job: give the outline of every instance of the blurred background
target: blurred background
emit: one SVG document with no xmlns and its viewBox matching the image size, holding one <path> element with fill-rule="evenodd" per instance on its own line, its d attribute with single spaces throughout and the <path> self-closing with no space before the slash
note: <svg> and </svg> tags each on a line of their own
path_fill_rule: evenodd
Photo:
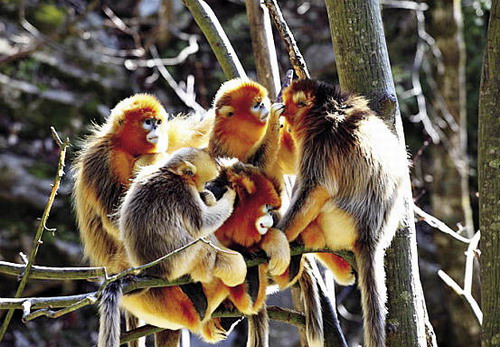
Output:
<svg viewBox="0 0 500 347">
<path fill-rule="evenodd" d="M 85 264 L 70 198 L 72 181 L 70 167 L 80 138 L 86 134 L 90 123 L 100 124 L 118 101 L 139 91 L 155 94 L 171 114 L 190 112 L 193 99 L 205 109 L 209 108 L 215 93 L 225 77 L 206 40 L 181 0 L 132 0 L 110 1 L 54 0 L 3 0 L 0 4 L 0 259 L 21 263 L 19 252 L 28 253 L 56 171 L 59 151 L 51 136 L 50 127 L 54 126 L 62 138 L 69 137 L 72 144 L 66 162 L 66 172 L 47 226 L 58 230 L 54 233 L 46 233 L 36 259 L 36 265 L 76 266 Z M 413 193 L 417 205 L 467 237 L 472 236 L 477 228 L 477 109 L 482 60 L 490 5 L 490 0 L 468 0 L 458 1 L 432 0 L 419 2 L 384 0 L 381 5 L 388 48 L 412 166 Z M 479 346 L 479 326 L 469 306 L 437 276 L 437 270 L 442 269 L 462 285 L 466 246 L 432 228 L 425 221 L 417 221 L 421 277 L 430 317 L 440 346 Z M 324 1 L 319 0 L 302 1 L 291 0 L 279 2 L 313 77 L 333 82 L 337 80 L 335 62 Z M 22 323 L 20 312 L 15 314 L 1 346 L 90 346 L 97 337 L 97 307 L 88 306 L 58 319 L 39 318 L 26 324 Z M 206 1 L 215 12 L 250 78 L 256 78 L 254 58 L 244 0 L 219 1 Z M 359 343 L 361 334 L 359 295 L 354 287 L 337 287 L 337 303 L 344 331 L 353 347 Z M 97 284 L 83 281 L 44 281 L 30 280 L 24 294 L 28 296 L 50 296 L 76 294 L 95 290 Z M 277 323 L 272 327 L 271 346 L 294 346 L 299 342 L 294 328 Z M 274 36 L 281 76 L 290 68 L 288 56 L 276 32 Z M 0 297 L 12 297 L 17 287 L 15 278 L 0 275 Z M 243 340 L 234 334 L 225 345 L 241 346 Z M 275 304 L 288 305 L 288 297 L 282 295 L 272 297 Z M 473 285 L 473 295 L 479 300 L 477 278 Z M 193 339 L 193 346 L 202 345 Z M 0 320 L 6 313 L 0 310 Z M 154 63 L 153 57 L 162 58 Z"/>
</svg>

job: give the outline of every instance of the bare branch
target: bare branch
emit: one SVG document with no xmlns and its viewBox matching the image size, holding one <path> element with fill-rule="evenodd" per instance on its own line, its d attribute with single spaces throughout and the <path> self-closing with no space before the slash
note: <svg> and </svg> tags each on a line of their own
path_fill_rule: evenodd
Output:
<svg viewBox="0 0 500 347">
<path fill-rule="evenodd" d="M 451 288 L 459 295 L 464 297 L 464 298 L 471 307 L 480 325 L 482 324 L 483 318 L 483 314 L 477 302 L 472 295 L 471 291 L 473 274 L 473 261 L 477 251 L 477 247 L 480 239 L 480 231 L 478 231 L 473 237 L 468 247 L 466 255 L 467 259 L 466 262 L 464 283 L 464 287 L 463 289 L 447 274 L 442 270 L 438 270 L 438 276 Z"/>
<path fill-rule="evenodd" d="M 68 279 L 72 280 L 83 279 L 93 279 L 105 276 L 105 267 L 65 267 L 59 268 L 53 267 L 37 266 L 33 265 L 30 274 L 30 279 L 48 279 L 55 280 Z M 21 275 L 26 267 L 27 266 L 4 261 L 0 261 L 0 273 L 8 275 L 18 276 Z"/>
<path fill-rule="evenodd" d="M 194 100 L 193 95 L 189 94 L 181 88 L 175 80 L 162 63 L 162 60 L 159 55 L 156 46 L 152 45 L 150 48 L 151 55 L 153 56 L 153 61 L 156 67 L 162 76 L 167 82 L 181 100 L 189 107 L 195 110 L 196 113 L 201 114 L 206 113 L 206 110 Z"/>
<path fill-rule="evenodd" d="M 46 222 L 48 218 L 64 172 L 64 165 L 66 149 L 69 144 L 68 138 L 61 146 L 59 162 L 58 163 L 58 169 L 54 181 L 50 195 L 41 219 L 32 244 L 32 248 L 25 268 L 22 274 L 21 280 L 15 295 L 16 299 L 22 295 L 28 279 L 39 247 L 41 243 L 41 239 L 46 228 Z M 0 341 L 1 341 L 7 329 L 14 312 L 14 310 L 10 309 L 7 314 L 0 331 Z"/>
<path fill-rule="evenodd" d="M 246 9 L 250 30 L 257 74 L 257 80 L 268 89 L 270 99 L 274 101 L 279 91 L 280 84 L 279 71 L 271 24 L 268 9 L 262 4 L 260 0 L 245 0 Z"/>
<path fill-rule="evenodd" d="M 414 210 L 415 214 L 428 224 L 444 233 L 445 233 L 462 242 L 470 244 L 473 240 L 462 236 L 457 232 L 452 229 L 443 222 L 431 215 L 427 213 L 420 208 L 414 204 Z"/>
<path fill-rule="evenodd" d="M 203 0 L 183 0 L 183 2 L 189 10 L 200 28 L 203 32 L 213 51 L 227 78 L 230 79 L 238 77 L 245 77 L 246 74 L 231 44 L 221 26 L 216 16 L 208 4 Z"/>
<path fill-rule="evenodd" d="M 285 20 L 279 7 L 276 0 L 264 0 L 264 4 L 266 5 L 269 10 L 274 23 L 279 33 L 287 48 L 291 63 L 296 73 L 299 78 L 309 78 L 310 74 L 308 70 L 304 59 L 302 55 L 299 50 L 293 35 L 288 25 Z"/>
</svg>

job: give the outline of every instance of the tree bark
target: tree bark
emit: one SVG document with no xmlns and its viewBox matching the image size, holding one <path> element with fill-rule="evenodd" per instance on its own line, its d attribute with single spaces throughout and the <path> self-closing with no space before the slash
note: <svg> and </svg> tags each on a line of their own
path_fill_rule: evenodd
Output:
<svg viewBox="0 0 500 347">
<path fill-rule="evenodd" d="M 268 8 L 261 4 L 261 0 L 246 0 L 245 3 L 252 41 L 252 45 L 255 61 L 258 82 L 265 86 L 267 89 L 271 100 L 275 100 L 280 88 L 280 82 L 278 65 Z"/>
<path fill-rule="evenodd" d="M 370 105 L 386 123 L 391 125 L 397 133 L 402 146 L 405 146 L 401 119 L 396 96 L 382 24 L 379 1 L 349 0 L 325 0 L 329 17 L 330 27 L 341 89 L 364 95 L 370 99 Z M 397 331 L 388 335 L 387 346 L 420 346 L 435 345 L 435 337 L 428 319 L 422 289 L 419 278 L 414 221 L 409 177 L 407 178 L 405 193 L 405 212 L 392 244 L 386 255 L 388 298 L 388 321 Z"/>
<path fill-rule="evenodd" d="M 466 235 L 471 238 L 474 233 L 468 180 L 467 139 L 465 65 L 465 45 L 463 37 L 463 25 L 461 3 L 453 0 L 437 0 L 429 3 L 430 24 L 429 32 L 434 38 L 441 53 L 443 72 L 437 74 L 438 95 L 435 99 L 437 103 L 444 103 L 444 108 L 450 115 L 443 114 L 442 107 L 434 107 L 438 116 L 445 119 L 451 116 L 448 126 L 442 129 L 446 142 L 431 147 L 433 181 L 431 199 L 433 214 L 449 225 L 461 224 L 467 228 Z M 470 307 L 465 302 L 449 288 L 447 297 L 453 337 L 446 337 L 450 345 L 477 346 L 480 340 L 480 327 Z M 464 252 L 468 246 L 442 233 L 435 233 L 434 239 L 438 248 L 437 255 L 442 269 L 463 287 L 465 260 Z M 478 289 L 475 297 L 479 295 Z M 477 288 L 479 283 L 475 281 Z"/>
<path fill-rule="evenodd" d="M 229 79 L 240 77 L 246 77 L 246 74 L 232 46 L 220 24 L 216 16 L 208 4 L 203 0 L 183 0 L 183 2 L 190 12 L 198 25 L 203 32 L 212 49 L 225 75 Z"/>
<path fill-rule="evenodd" d="M 500 213 L 500 117 L 499 113 L 500 105 L 500 1 L 492 1 L 486 48 L 480 92 L 479 113 L 479 157 L 478 162 L 480 203 L 481 257 L 482 300 L 481 304 L 483 313 L 482 342 L 482 347 L 500 346 Z"/>
</svg>

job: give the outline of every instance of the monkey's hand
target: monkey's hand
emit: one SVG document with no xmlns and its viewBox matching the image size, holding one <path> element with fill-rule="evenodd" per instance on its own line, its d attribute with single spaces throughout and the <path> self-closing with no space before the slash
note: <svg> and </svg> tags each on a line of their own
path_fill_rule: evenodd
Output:
<svg viewBox="0 0 500 347">
<path fill-rule="evenodd" d="M 260 245 L 270 259 L 268 268 L 269 272 L 272 276 L 276 276 L 280 275 L 285 272 L 289 265 L 290 261 L 290 249 L 289 244 L 284 233 L 280 230 L 275 228 L 270 228 L 263 238 Z"/>
<path fill-rule="evenodd" d="M 212 206 L 216 205 L 217 201 L 214 195 L 211 191 L 207 190 L 202 190 L 204 191 L 200 192 L 200 196 L 203 202 L 208 206 Z"/>
<path fill-rule="evenodd" d="M 247 269 L 245 261 L 243 257 L 240 253 L 226 249 L 222 249 L 217 252 L 213 274 L 217 277 L 221 279 L 224 284 L 231 287 L 238 285 L 244 282 L 246 277 Z"/>
<path fill-rule="evenodd" d="M 227 202 L 230 207 L 231 205 L 231 214 L 232 212 L 232 207 L 234 206 L 234 202 L 236 197 L 236 191 L 230 188 L 228 188 L 228 189 L 224 194 L 221 199 L 222 202 L 223 200 Z"/>
<path fill-rule="evenodd" d="M 285 107 L 284 103 L 276 102 L 277 103 L 273 103 L 270 110 L 270 118 L 271 120 L 275 119 L 279 119 L 279 118 L 283 113 L 285 109 Z"/>
</svg>

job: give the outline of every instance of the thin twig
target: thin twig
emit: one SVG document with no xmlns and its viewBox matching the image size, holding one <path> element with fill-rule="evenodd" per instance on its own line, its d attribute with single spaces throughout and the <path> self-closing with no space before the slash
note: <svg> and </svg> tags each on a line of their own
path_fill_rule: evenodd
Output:
<svg viewBox="0 0 500 347">
<path fill-rule="evenodd" d="M 44 211 L 34 238 L 31 251 L 19 285 L 14 298 L 18 298 L 22 295 L 28 279 L 39 247 L 42 242 L 41 240 L 44 230 L 46 230 L 46 222 L 48 218 L 64 172 L 64 164 L 67 146 L 69 145 L 69 139 L 67 139 L 59 146 L 61 148 L 57 171 L 49 198 Z M 7 314 L 0 330 L 0 341 L 2 340 L 12 318 L 14 310 L 10 309 Z"/>
<path fill-rule="evenodd" d="M 474 257 L 476 256 L 476 251 L 480 238 L 480 231 L 478 231 L 473 237 L 468 247 L 466 255 L 466 263 L 464 283 L 464 287 L 463 289 L 447 274 L 442 270 L 438 270 L 438 276 L 451 288 L 459 295 L 464 297 L 464 298 L 470 306 L 474 314 L 480 325 L 482 324 L 483 319 L 483 315 L 481 310 L 477 302 L 472 295 L 471 290 L 472 286 L 473 264 Z"/>
<path fill-rule="evenodd" d="M 194 98 L 181 88 L 163 64 L 155 45 L 150 46 L 150 52 L 153 58 L 153 62 L 160 73 L 177 95 L 187 106 L 192 108 L 198 114 L 202 114 L 206 113 L 206 110 L 194 100 Z"/>
<path fill-rule="evenodd" d="M 462 242 L 469 244 L 471 243 L 472 239 L 467 238 L 462 236 L 437 218 L 429 214 L 424 211 L 418 206 L 414 205 L 414 210 L 415 214 L 428 224 L 433 227 L 444 233 L 445 233 Z"/>
<path fill-rule="evenodd" d="M 269 10 L 274 23 L 278 31 L 280 36 L 286 45 L 292 66 L 294 68 L 295 72 L 299 78 L 310 78 L 310 74 L 308 70 L 304 59 L 297 45 L 294 37 L 288 25 L 285 20 L 279 7 L 276 0 L 264 0 L 264 4 L 266 5 Z"/>
</svg>

